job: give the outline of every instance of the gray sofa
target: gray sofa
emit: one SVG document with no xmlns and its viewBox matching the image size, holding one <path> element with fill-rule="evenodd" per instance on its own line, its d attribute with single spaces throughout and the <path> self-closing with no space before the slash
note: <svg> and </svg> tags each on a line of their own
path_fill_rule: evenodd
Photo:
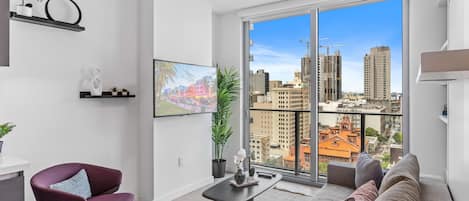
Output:
<svg viewBox="0 0 469 201">
<path fill-rule="evenodd" d="M 315 196 L 312 200 L 315 201 L 344 201 L 355 189 L 355 168 L 351 164 L 341 163 L 337 163 L 335 162 L 328 165 L 328 181 Z M 420 201 L 452 201 L 451 196 L 446 184 L 440 181 L 435 180 L 423 177 L 420 177 Z M 390 201 L 403 201 L 399 199 L 391 200 L 387 199 Z"/>
</svg>

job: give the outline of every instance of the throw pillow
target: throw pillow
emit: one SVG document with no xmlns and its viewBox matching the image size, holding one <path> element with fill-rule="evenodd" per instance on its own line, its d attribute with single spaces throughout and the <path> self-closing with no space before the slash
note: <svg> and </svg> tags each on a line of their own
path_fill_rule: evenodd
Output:
<svg viewBox="0 0 469 201">
<path fill-rule="evenodd" d="M 415 183 L 419 184 L 419 164 L 416 156 L 411 154 L 408 154 L 403 158 L 388 171 L 384 177 L 382 183 L 380 188 L 379 186 L 379 193 L 382 194 L 388 189 L 395 184 L 401 181 L 408 179 L 415 181 Z"/>
<path fill-rule="evenodd" d="M 48 186 L 52 189 L 68 193 L 79 196 L 85 199 L 85 200 L 91 197 L 92 196 L 91 191 L 91 190 L 88 178 L 86 171 L 83 169 L 76 174 L 67 180 Z"/>
<path fill-rule="evenodd" d="M 378 196 L 378 190 L 374 181 L 375 180 L 371 180 L 361 186 L 352 193 L 345 201 L 375 201 Z"/>
<path fill-rule="evenodd" d="M 420 201 L 420 190 L 419 185 L 415 180 L 411 179 L 404 179 L 395 184 L 385 191 L 384 193 L 380 194 L 376 201 Z"/>
<path fill-rule="evenodd" d="M 372 159 L 372 157 L 366 153 L 361 153 L 358 159 L 356 167 L 355 182 L 356 189 L 370 180 L 374 180 L 377 187 L 379 188 L 383 175 L 382 169 L 379 161 L 377 160 Z"/>
</svg>

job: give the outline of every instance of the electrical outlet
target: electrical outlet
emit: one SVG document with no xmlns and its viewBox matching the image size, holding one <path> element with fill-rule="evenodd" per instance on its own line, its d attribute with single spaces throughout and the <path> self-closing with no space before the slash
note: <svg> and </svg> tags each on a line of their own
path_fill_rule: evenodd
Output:
<svg viewBox="0 0 469 201">
<path fill-rule="evenodd" d="M 178 157 L 178 167 L 181 168 L 183 167 L 183 161 L 182 157 Z"/>
</svg>

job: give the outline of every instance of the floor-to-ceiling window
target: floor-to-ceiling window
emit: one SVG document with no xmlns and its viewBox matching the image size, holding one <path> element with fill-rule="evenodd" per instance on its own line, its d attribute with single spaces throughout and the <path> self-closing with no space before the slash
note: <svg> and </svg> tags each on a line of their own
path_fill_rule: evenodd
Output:
<svg viewBox="0 0 469 201">
<path fill-rule="evenodd" d="M 248 96 L 249 128 L 246 134 L 249 138 L 249 148 L 252 154 L 252 161 L 257 165 L 286 170 L 299 175 L 308 175 L 314 178 L 326 175 L 328 162 L 335 161 L 355 163 L 360 152 L 366 151 L 379 160 L 384 168 L 389 168 L 402 157 L 404 136 L 402 130 L 403 98 L 402 89 L 403 49 L 402 0 L 386 0 L 377 2 L 344 7 L 311 9 L 310 13 L 252 22 L 249 33 L 249 72 L 245 79 L 249 84 L 249 90 L 244 92 Z"/>
<path fill-rule="evenodd" d="M 290 170 L 309 170 L 310 162 L 303 162 L 295 167 L 296 158 L 303 160 L 308 156 L 303 155 L 299 156 L 295 154 L 298 143 L 304 152 L 310 146 L 302 146 L 310 137 L 310 98 L 309 78 L 305 77 L 305 71 L 309 71 L 310 67 L 310 29 L 310 16 L 308 14 L 260 22 L 253 24 L 250 36 L 252 43 L 250 51 L 252 55 L 250 62 L 249 83 L 250 111 L 250 149 L 253 154 L 253 160 L 256 164 Z"/>
</svg>

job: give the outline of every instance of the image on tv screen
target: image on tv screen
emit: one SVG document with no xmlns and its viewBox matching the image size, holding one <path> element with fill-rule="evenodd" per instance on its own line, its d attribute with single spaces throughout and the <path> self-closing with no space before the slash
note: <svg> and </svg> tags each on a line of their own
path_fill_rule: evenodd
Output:
<svg viewBox="0 0 469 201">
<path fill-rule="evenodd" d="M 212 67 L 195 65 L 171 62 L 167 61 L 155 60 L 154 67 L 154 117 L 194 114 L 201 113 L 208 113 L 215 112 L 217 108 L 217 93 L 216 68 Z"/>
</svg>

